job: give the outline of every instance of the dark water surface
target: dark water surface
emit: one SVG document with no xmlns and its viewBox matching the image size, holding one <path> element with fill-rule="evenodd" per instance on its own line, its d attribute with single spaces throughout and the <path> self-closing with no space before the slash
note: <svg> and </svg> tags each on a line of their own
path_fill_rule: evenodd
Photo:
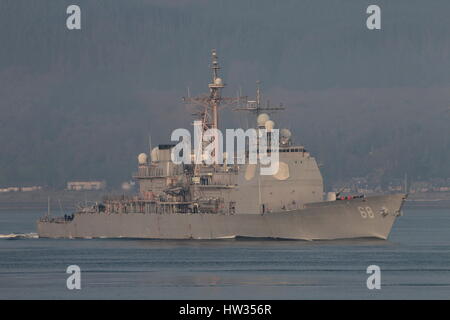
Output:
<svg viewBox="0 0 450 320">
<path fill-rule="evenodd" d="M 450 209 L 404 209 L 404 215 L 397 220 L 389 241 L 373 240 L 320 241 L 316 242 L 260 240 L 171 241 L 151 240 L 111 240 L 107 239 L 83 240 L 68 240 L 38 239 L 35 233 L 35 222 L 42 213 L 34 211 L 0 211 L 0 299 L 95 299 L 258 299 L 450 299 Z M 373 264 L 381 266 L 381 290 L 368 290 L 366 286 L 366 267 Z M 66 267 L 74 264 L 81 268 L 81 290 L 68 290 L 66 286 Z"/>
</svg>

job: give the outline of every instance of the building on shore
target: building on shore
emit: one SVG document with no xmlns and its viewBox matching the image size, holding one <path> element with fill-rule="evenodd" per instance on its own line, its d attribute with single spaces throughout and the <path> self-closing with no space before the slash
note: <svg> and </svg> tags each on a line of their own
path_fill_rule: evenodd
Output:
<svg viewBox="0 0 450 320">
<path fill-rule="evenodd" d="M 67 183 L 67 190 L 77 191 L 86 190 L 102 190 L 106 188 L 106 182 L 104 181 L 70 181 L 68 182 Z"/>
<path fill-rule="evenodd" d="M 26 187 L 15 186 L 11 187 L 8 187 L 0 188 L 0 193 L 17 192 L 26 192 L 37 191 L 42 190 L 43 187 L 41 186 L 28 186 Z"/>
</svg>

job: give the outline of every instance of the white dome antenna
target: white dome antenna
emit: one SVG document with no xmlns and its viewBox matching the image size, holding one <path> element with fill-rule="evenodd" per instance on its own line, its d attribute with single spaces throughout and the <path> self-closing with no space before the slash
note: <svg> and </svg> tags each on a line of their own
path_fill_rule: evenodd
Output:
<svg viewBox="0 0 450 320">
<path fill-rule="evenodd" d="M 264 126 L 267 131 L 270 132 L 274 129 L 275 126 L 275 122 L 271 120 L 269 120 L 265 122 Z"/>
<path fill-rule="evenodd" d="M 142 153 L 138 155 L 138 161 L 139 165 L 143 165 L 147 164 L 147 158 L 148 160 L 147 154 L 143 153 Z"/>
<path fill-rule="evenodd" d="M 264 127 L 266 122 L 270 120 L 270 118 L 268 114 L 266 113 L 262 113 L 258 115 L 257 119 L 257 123 L 258 127 Z"/>
<path fill-rule="evenodd" d="M 159 161 L 159 149 L 160 148 L 156 147 L 152 149 L 151 154 L 151 158 L 152 162 L 156 162 Z"/>
<path fill-rule="evenodd" d="M 286 139 L 290 139 L 292 135 L 291 131 L 289 129 L 285 128 L 283 128 L 280 132 L 280 136 L 286 138 Z"/>
<path fill-rule="evenodd" d="M 280 144 L 284 146 L 289 145 L 291 138 L 292 134 L 290 130 L 286 128 L 284 128 L 280 130 Z"/>
</svg>

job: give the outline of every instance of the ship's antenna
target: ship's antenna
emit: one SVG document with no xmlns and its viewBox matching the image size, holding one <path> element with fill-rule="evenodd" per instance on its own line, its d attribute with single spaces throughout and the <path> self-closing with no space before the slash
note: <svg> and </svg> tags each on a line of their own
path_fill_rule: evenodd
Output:
<svg viewBox="0 0 450 320">
<path fill-rule="evenodd" d="M 259 160 L 258 163 L 258 183 L 258 203 L 259 211 L 262 215 L 263 214 L 265 213 L 262 207 L 262 203 L 261 186 L 261 180 L 260 182 L 261 176 L 261 164 Z"/>
<path fill-rule="evenodd" d="M 213 48 L 211 56 L 212 83 L 208 84 L 209 90 L 209 94 L 201 95 L 193 97 L 190 96 L 190 92 L 188 92 L 188 97 L 182 99 L 183 101 L 188 104 L 199 106 L 202 108 L 194 114 L 202 121 L 203 129 L 205 131 L 212 128 L 219 128 L 219 116 L 218 112 L 220 107 L 224 105 L 238 105 L 238 103 L 247 101 L 247 97 L 240 97 L 234 98 L 222 97 L 221 91 L 225 86 L 223 80 L 219 76 L 219 70 L 221 69 L 219 65 L 217 52 Z"/>
<path fill-rule="evenodd" d="M 182 98 L 184 102 L 191 105 L 201 107 L 194 115 L 202 122 L 202 134 L 209 129 L 218 129 L 219 118 L 218 111 L 219 106 L 228 105 L 239 105 L 238 103 L 247 101 L 247 97 L 222 97 L 221 91 L 225 86 L 224 82 L 219 76 L 220 67 L 218 61 L 218 56 L 216 50 L 213 48 L 211 56 L 212 83 L 208 84 L 209 92 L 210 93 L 192 97 L 190 96 Z M 206 145 L 212 142 L 216 143 L 215 150 L 218 150 L 218 137 L 215 135 L 211 137 L 210 141 L 202 141 Z M 194 168 L 194 176 L 198 176 L 199 170 L 199 164 L 196 164 Z"/>
<path fill-rule="evenodd" d="M 260 80 L 257 80 L 256 83 L 256 98 L 257 110 L 257 114 L 259 114 L 260 103 L 261 99 L 260 84 Z"/>
<path fill-rule="evenodd" d="M 247 101 L 247 105 L 244 107 L 240 107 L 232 109 L 235 111 L 249 111 L 253 113 L 257 116 L 262 112 L 267 112 L 269 113 L 278 111 L 283 110 L 285 110 L 284 106 L 281 103 L 278 107 L 270 105 L 270 101 L 267 101 L 267 105 L 265 107 L 261 106 L 261 100 L 262 96 L 260 87 L 261 81 L 258 80 L 256 83 L 256 100 L 251 101 Z"/>
<path fill-rule="evenodd" d="M 149 157 L 151 161 L 152 159 L 151 160 L 152 147 L 151 134 L 149 134 Z"/>
<path fill-rule="evenodd" d="M 51 216 L 50 215 L 50 198 L 48 195 L 48 204 L 47 213 L 47 217 Z"/>
<path fill-rule="evenodd" d="M 408 189 L 407 182 L 408 184 L 407 177 L 407 173 L 405 173 L 404 180 L 404 187 L 405 195 L 408 191 Z"/>
<path fill-rule="evenodd" d="M 64 208 L 63 210 L 62 204 L 60 199 L 58 199 L 58 200 L 60 207 L 61 210 L 64 215 L 65 215 Z"/>
<path fill-rule="evenodd" d="M 214 48 L 212 51 L 212 66 L 211 66 L 213 73 L 212 82 L 213 83 L 209 84 L 210 92 L 212 115 L 212 128 L 218 128 L 218 108 L 220 104 L 221 98 L 221 89 L 225 86 L 221 78 L 219 78 L 219 73 L 220 67 L 218 61 L 218 57 L 217 53 Z"/>
</svg>

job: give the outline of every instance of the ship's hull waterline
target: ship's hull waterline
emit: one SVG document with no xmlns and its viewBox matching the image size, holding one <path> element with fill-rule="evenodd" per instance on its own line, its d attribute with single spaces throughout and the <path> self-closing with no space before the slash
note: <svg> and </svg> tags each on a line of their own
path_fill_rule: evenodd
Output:
<svg viewBox="0 0 450 320">
<path fill-rule="evenodd" d="M 39 237 L 46 238 L 134 238 L 157 239 L 224 239 L 238 237 L 291 239 L 306 240 L 323 240 L 361 238 L 365 237 L 387 239 L 395 220 L 399 213 L 405 197 L 402 193 L 393 195 L 376 196 L 360 199 L 344 200 L 312 204 L 303 209 L 279 213 L 222 215 L 222 214 L 159 214 L 126 213 L 116 214 L 94 213 L 85 213 L 75 214 L 73 220 L 61 222 L 40 220 L 37 225 Z"/>
</svg>

